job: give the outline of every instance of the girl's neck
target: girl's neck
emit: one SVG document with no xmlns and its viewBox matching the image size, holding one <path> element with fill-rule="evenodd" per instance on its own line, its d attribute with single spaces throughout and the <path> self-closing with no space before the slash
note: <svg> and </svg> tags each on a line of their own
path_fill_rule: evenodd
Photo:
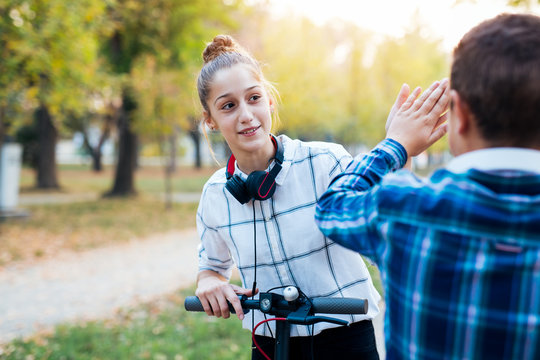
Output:
<svg viewBox="0 0 540 360">
<path fill-rule="evenodd" d="M 267 169 L 271 161 L 275 156 L 276 150 L 272 142 L 269 137 L 268 143 L 262 148 L 257 151 L 248 153 L 243 152 L 234 154 L 236 159 L 238 168 L 244 173 L 248 175 L 254 171 L 262 171 Z"/>
</svg>

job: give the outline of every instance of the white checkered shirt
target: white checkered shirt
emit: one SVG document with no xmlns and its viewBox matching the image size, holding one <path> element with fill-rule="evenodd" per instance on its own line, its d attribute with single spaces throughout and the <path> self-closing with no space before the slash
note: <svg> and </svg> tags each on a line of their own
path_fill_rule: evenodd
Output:
<svg viewBox="0 0 540 360">
<path fill-rule="evenodd" d="M 315 224 L 314 215 L 316 202 L 327 188 L 331 180 L 348 165 L 352 158 L 341 145 L 318 142 L 303 142 L 281 135 L 277 137 L 284 147 L 283 167 L 276 179 L 276 191 L 271 199 L 264 201 L 255 201 L 255 213 L 257 252 L 257 286 L 262 293 L 274 287 L 289 285 L 298 286 L 308 297 L 351 297 L 368 299 L 369 310 L 367 315 L 329 315 L 352 322 L 373 318 L 379 311 L 378 304 L 380 296 L 373 285 L 367 268 L 359 254 L 338 245 L 323 235 Z M 251 288 L 254 280 L 254 230 L 253 200 L 243 205 L 234 198 L 225 187 L 226 180 L 225 169 L 220 169 L 205 183 L 197 214 L 197 226 L 201 242 L 199 246 L 199 270 L 212 270 L 228 278 L 236 264 L 244 287 Z M 292 325 L 291 336 L 311 336 L 311 326 L 300 326 Z M 313 334 L 337 325 L 326 323 L 317 323 Z M 266 326 L 259 326 L 257 335 L 271 336 Z M 251 329 L 251 313 L 243 321 L 243 328 Z M 255 324 L 265 318 L 260 311 L 255 311 Z M 235 174 L 245 177 L 236 166 Z M 270 322 L 274 336 L 274 322 Z"/>
</svg>

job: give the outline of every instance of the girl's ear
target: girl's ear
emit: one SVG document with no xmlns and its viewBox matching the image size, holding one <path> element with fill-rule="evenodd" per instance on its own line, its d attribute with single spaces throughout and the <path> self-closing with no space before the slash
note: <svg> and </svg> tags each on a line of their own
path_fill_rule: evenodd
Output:
<svg viewBox="0 0 540 360">
<path fill-rule="evenodd" d="M 203 120 L 206 125 L 212 130 L 217 130 L 217 126 L 210 115 L 208 111 L 204 110 L 203 113 Z"/>
<path fill-rule="evenodd" d="M 271 113 L 275 112 L 274 111 L 274 103 L 272 98 L 270 96 L 269 98 L 269 108 Z"/>
</svg>

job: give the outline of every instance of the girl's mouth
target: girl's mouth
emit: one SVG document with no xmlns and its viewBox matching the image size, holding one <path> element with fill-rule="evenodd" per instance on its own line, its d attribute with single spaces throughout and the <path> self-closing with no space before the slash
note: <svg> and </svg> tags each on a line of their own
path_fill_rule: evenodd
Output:
<svg viewBox="0 0 540 360">
<path fill-rule="evenodd" d="M 260 126 L 256 127 L 255 127 L 247 129 L 243 131 L 239 132 L 239 134 L 246 135 L 250 135 L 256 132 L 260 127 Z"/>
</svg>

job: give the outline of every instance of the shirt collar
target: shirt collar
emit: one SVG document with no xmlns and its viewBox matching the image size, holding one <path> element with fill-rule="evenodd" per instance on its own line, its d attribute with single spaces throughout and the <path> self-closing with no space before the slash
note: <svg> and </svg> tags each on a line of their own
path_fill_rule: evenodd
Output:
<svg viewBox="0 0 540 360">
<path fill-rule="evenodd" d="M 240 176 L 244 181 L 247 180 L 248 175 L 243 172 L 238 166 L 238 164 L 236 160 L 234 160 L 234 173 L 232 174 Z"/>
<path fill-rule="evenodd" d="M 515 170 L 531 172 L 540 174 L 540 151 L 531 149 L 519 148 L 488 148 L 484 149 L 468 152 L 457 157 L 451 160 L 446 167 L 450 171 L 456 173 L 464 173 L 471 169 L 475 169 L 484 171 L 497 170 Z"/>
<path fill-rule="evenodd" d="M 276 177 L 276 182 L 278 185 L 282 185 L 284 181 L 291 166 L 296 150 L 296 143 L 287 136 L 282 134 L 282 135 L 277 136 L 277 141 L 281 141 L 284 151 L 284 157 L 282 165 L 282 169 Z"/>
<path fill-rule="evenodd" d="M 292 162 L 294 155 L 296 149 L 292 140 L 285 135 L 276 136 L 277 141 L 281 141 L 283 146 L 284 152 L 284 159 L 282 164 L 282 168 L 276 177 L 276 182 L 278 185 L 282 185 L 284 181 Z M 241 171 L 236 161 L 235 160 L 235 165 L 234 174 L 240 176 L 246 182 L 248 175 Z M 275 161 L 274 159 L 265 171 L 269 172 L 274 165 Z"/>
</svg>

